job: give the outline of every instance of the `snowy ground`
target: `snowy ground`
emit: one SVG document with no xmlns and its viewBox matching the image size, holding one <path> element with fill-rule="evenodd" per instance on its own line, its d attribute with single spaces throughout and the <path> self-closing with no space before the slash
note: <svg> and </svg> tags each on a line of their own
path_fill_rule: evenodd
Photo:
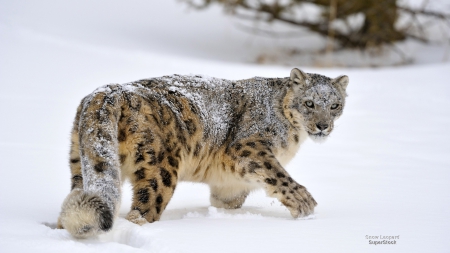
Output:
<svg viewBox="0 0 450 253">
<path fill-rule="evenodd" d="M 125 186 L 121 214 L 112 232 L 91 240 L 75 240 L 64 230 L 53 229 L 63 200 L 70 188 L 68 161 L 69 133 L 79 99 L 101 85 L 175 73 L 183 74 L 198 73 L 231 79 L 247 78 L 253 76 L 288 76 L 291 67 L 263 66 L 192 57 L 198 49 L 196 37 L 184 48 L 176 50 L 177 44 L 172 41 L 167 45 L 163 39 L 150 46 L 133 44 L 112 31 L 107 35 L 104 28 L 92 23 L 95 11 L 85 20 L 80 16 L 78 26 L 71 27 L 63 34 L 65 25 L 50 25 L 52 20 L 43 21 L 36 18 L 25 18 L 27 12 L 45 13 L 46 6 L 23 6 L 4 2 L 0 20 L 0 114 L 2 119 L 0 127 L 0 185 L 0 252 L 292 252 L 450 252 L 449 230 L 450 224 L 450 136 L 448 132 L 450 100 L 450 63 L 444 63 L 388 69 L 302 69 L 331 76 L 346 74 L 350 77 L 347 107 L 334 132 L 325 144 L 316 144 L 308 141 L 288 167 L 292 176 L 308 188 L 319 204 L 313 217 L 295 220 L 277 200 L 268 198 L 261 192 L 255 192 L 248 199 L 241 210 L 229 211 L 209 207 L 209 191 L 205 185 L 184 183 L 178 186 L 173 198 L 159 222 L 140 227 L 123 219 L 131 204 L 129 186 Z M 370 245 L 367 236 L 400 236 L 395 245 Z M 231 54 L 242 49 L 237 45 L 217 54 Z M 95 27 L 86 27 L 87 35 L 83 37 L 82 28 L 91 24 Z M 208 52 L 216 52 L 217 48 L 204 48 Z M 95 37 L 96 28 L 104 33 Z M 144 29 L 137 26 L 136 34 Z"/>
</svg>

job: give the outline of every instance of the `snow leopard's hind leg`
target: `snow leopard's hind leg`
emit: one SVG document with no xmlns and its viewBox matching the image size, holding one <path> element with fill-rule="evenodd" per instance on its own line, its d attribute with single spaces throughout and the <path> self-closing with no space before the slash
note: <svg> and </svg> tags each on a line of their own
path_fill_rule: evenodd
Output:
<svg viewBox="0 0 450 253">
<path fill-rule="evenodd" d="M 132 207 L 126 218 L 130 221 L 137 224 L 142 225 L 148 222 L 151 223 L 159 220 L 162 214 L 173 195 L 177 184 L 177 180 L 179 161 L 177 157 L 164 146 L 159 138 L 153 138 L 149 140 L 148 136 L 155 136 L 147 131 L 141 134 L 135 134 L 128 137 L 137 142 L 135 152 L 128 157 L 124 158 L 126 166 L 132 166 L 133 173 L 130 177 L 130 181 L 132 185 L 133 191 Z M 137 136 L 141 135 L 141 138 Z"/>
<path fill-rule="evenodd" d="M 140 225 L 150 222 L 158 221 L 173 195 L 178 179 L 178 171 L 181 164 L 181 154 L 185 148 L 187 139 L 180 124 L 183 118 L 181 114 L 176 115 L 167 105 L 162 105 L 158 100 L 150 98 L 135 97 L 131 99 L 125 95 L 125 99 L 131 101 L 124 106 L 127 113 L 123 115 L 124 119 L 119 122 L 119 137 L 122 166 L 127 173 L 133 188 L 133 196 L 131 209 L 126 218 L 130 221 Z M 179 103 L 173 106 L 183 106 Z"/>
<path fill-rule="evenodd" d="M 108 231 L 112 228 L 114 218 L 120 205 L 120 187 L 121 183 L 117 136 L 118 120 L 120 116 L 122 99 L 117 85 L 109 85 L 99 92 L 95 92 L 83 99 L 76 117 L 72 134 L 72 143 L 70 160 L 72 176 L 72 190 L 63 203 L 61 212 L 58 222 L 58 227 L 65 228 L 75 237 L 84 238 Z"/>
<path fill-rule="evenodd" d="M 177 161 L 172 154 L 168 154 L 162 149 L 157 149 L 153 148 L 145 149 L 151 154 L 156 153 L 155 159 L 160 161 L 157 166 L 151 166 L 152 160 L 145 162 L 144 160 L 135 172 L 130 180 L 133 186 L 133 195 L 131 211 L 128 214 L 126 218 L 130 221 L 137 224 L 142 225 L 148 222 L 151 223 L 159 220 L 162 214 L 173 195 L 177 182 L 177 169 L 172 168 L 179 165 Z"/>
</svg>

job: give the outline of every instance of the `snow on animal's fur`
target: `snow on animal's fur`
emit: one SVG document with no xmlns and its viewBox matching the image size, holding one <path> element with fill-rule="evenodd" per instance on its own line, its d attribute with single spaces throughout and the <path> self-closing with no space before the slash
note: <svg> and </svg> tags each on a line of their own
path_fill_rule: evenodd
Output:
<svg viewBox="0 0 450 253">
<path fill-rule="evenodd" d="M 63 203 L 57 226 L 67 229 L 75 237 L 86 237 L 110 230 L 120 204 L 121 183 L 128 178 L 133 186 L 133 203 L 127 219 L 138 224 L 157 221 L 170 200 L 179 181 L 203 182 L 209 185 L 211 190 L 210 201 L 213 206 L 224 208 L 240 208 L 251 190 L 263 187 L 269 196 L 278 198 L 290 211 L 293 218 L 313 213 L 316 202 L 306 188 L 296 182 L 283 168 L 294 155 L 307 136 L 317 141 L 324 140 L 333 129 L 333 121 L 341 115 L 345 102 L 348 77 L 344 75 L 334 79 L 316 74 L 307 74 L 294 68 L 288 78 L 255 78 L 233 81 L 201 76 L 185 76 L 177 75 L 146 79 L 121 85 L 113 84 L 99 88 L 83 99 L 77 111 L 73 128 L 70 161 L 72 177 L 72 191 Z"/>
</svg>

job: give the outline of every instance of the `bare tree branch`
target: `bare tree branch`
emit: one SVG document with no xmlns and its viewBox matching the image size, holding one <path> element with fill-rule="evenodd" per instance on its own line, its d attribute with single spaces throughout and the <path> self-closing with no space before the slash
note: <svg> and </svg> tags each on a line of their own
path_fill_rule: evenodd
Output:
<svg viewBox="0 0 450 253">
<path fill-rule="evenodd" d="M 450 19 L 450 14 L 436 12 L 434 11 L 425 10 L 421 9 L 422 10 L 416 10 L 406 7 L 398 6 L 397 8 L 400 10 L 410 14 L 415 15 L 419 14 L 431 17 L 433 17 L 446 20 Z"/>
<path fill-rule="evenodd" d="M 182 0 L 197 9 L 204 9 L 213 3 L 222 4 L 227 12 L 242 20 L 259 21 L 266 23 L 275 22 L 288 25 L 292 27 L 305 28 L 311 32 L 336 42 L 339 48 L 356 48 L 365 49 L 376 47 L 388 46 L 395 42 L 410 38 L 426 43 L 429 39 L 426 34 L 427 27 L 424 22 L 419 16 L 434 18 L 450 25 L 450 15 L 443 12 L 425 10 L 427 2 L 423 3 L 421 10 L 397 5 L 397 0 L 370 0 L 287 0 L 283 1 L 275 0 L 271 1 L 255 0 Z M 312 21 L 300 17 L 296 10 L 306 3 L 316 5 L 322 9 L 322 14 Z M 296 32 L 281 33 L 239 25 L 238 29 L 264 36 L 270 36 L 297 37 Z M 363 20 L 362 26 L 357 28 L 349 26 L 348 17 L 362 14 Z M 399 14 L 412 16 L 404 28 L 396 28 L 396 22 Z M 334 29 L 330 26 L 334 20 L 344 21 L 340 24 L 347 25 L 347 29 Z M 331 1 L 335 1 L 330 6 Z"/>
</svg>

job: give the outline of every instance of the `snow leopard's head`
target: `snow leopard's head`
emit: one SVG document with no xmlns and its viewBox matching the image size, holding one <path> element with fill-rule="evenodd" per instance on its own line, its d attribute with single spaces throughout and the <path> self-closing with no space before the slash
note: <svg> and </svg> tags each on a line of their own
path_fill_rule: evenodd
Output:
<svg viewBox="0 0 450 253">
<path fill-rule="evenodd" d="M 332 131 L 334 127 L 334 122 L 338 117 L 342 115 L 343 109 L 345 104 L 346 90 L 349 80 L 347 76 L 343 75 L 333 79 L 322 75 L 310 73 L 305 73 L 295 67 L 291 72 L 290 78 L 294 94 L 291 105 L 291 110 L 295 112 L 293 117 L 298 119 L 299 123 L 308 134 L 311 139 L 317 142 L 324 141 Z"/>
</svg>

